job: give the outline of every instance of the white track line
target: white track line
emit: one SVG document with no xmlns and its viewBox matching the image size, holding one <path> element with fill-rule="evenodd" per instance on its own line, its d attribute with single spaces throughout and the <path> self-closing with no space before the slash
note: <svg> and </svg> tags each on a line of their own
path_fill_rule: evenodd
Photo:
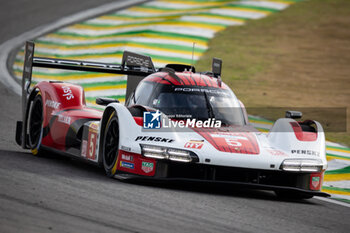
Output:
<svg viewBox="0 0 350 233">
<path fill-rule="evenodd" d="M 107 4 L 88 10 L 83 11 L 63 18 L 53 23 L 40 26 L 32 30 L 26 32 L 20 35 L 8 40 L 0 45 L 0 69 L 2 77 L 0 80 L 4 85 L 15 92 L 16 94 L 21 95 L 21 85 L 14 80 L 7 68 L 7 60 L 11 51 L 16 48 L 24 44 L 25 41 L 32 39 L 67 25 L 105 13 L 111 11 L 137 4 L 142 3 L 147 1 L 144 0 L 130 0 L 124 1 L 111 3 Z"/>
<path fill-rule="evenodd" d="M 346 207 L 350 207 L 350 204 L 349 204 L 345 202 L 338 201 L 333 199 L 321 197 L 316 197 L 318 196 L 314 197 L 313 198 L 323 201 L 339 205 Z"/>
</svg>

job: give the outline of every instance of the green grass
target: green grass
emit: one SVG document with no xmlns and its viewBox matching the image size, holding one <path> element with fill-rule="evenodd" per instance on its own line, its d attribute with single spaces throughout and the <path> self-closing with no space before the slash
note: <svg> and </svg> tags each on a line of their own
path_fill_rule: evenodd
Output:
<svg viewBox="0 0 350 233">
<path fill-rule="evenodd" d="M 204 71 L 211 67 L 211 58 L 216 57 L 223 59 L 223 79 L 233 90 L 242 101 L 248 109 L 248 113 L 255 114 L 274 120 L 279 117 L 283 116 L 284 112 L 272 113 L 267 110 L 263 111 L 249 112 L 249 108 L 258 109 L 267 109 L 271 107 L 279 107 L 283 109 L 340 107 L 349 109 L 350 101 L 350 0 L 311 0 L 297 3 L 285 10 L 271 15 L 263 19 L 247 21 L 246 25 L 239 27 L 235 26 L 218 33 L 214 39 L 210 41 L 210 48 L 196 64 L 197 70 Z M 341 132 L 334 132 L 326 131 L 326 136 L 328 140 L 339 142 L 350 146 L 350 113 L 347 109 L 347 116 L 329 117 L 325 115 L 317 118 L 324 126 L 332 122 L 346 121 L 347 126 L 343 126 Z"/>
</svg>

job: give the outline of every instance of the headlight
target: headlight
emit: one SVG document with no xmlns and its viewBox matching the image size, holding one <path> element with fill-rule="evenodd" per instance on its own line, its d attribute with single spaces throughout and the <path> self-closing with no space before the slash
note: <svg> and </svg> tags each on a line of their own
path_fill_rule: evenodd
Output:
<svg viewBox="0 0 350 233">
<path fill-rule="evenodd" d="M 169 148 L 162 147 L 149 145 L 141 145 L 142 153 L 143 156 L 151 158 L 160 159 L 168 159 L 173 161 L 184 162 L 191 162 L 192 158 L 190 152 L 185 150 Z"/>
<path fill-rule="evenodd" d="M 168 149 L 167 152 L 169 156 L 169 159 L 174 161 L 187 162 L 191 162 L 192 159 L 189 152 L 187 151 L 175 149 Z"/>
<path fill-rule="evenodd" d="M 165 159 L 169 156 L 167 156 L 165 148 L 153 146 L 145 145 L 143 146 L 142 147 L 142 154 L 146 157 L 158 159 Z"/>
<path fill-rule="evenodd" d="M 281 166 L 281 169 L 285 171 L 304 172 L 321 172 L 322 170 L 323 164 L 321 160 L 303 159 L 287 159 L 285 160 L 284 160 Z"/>
</svg>

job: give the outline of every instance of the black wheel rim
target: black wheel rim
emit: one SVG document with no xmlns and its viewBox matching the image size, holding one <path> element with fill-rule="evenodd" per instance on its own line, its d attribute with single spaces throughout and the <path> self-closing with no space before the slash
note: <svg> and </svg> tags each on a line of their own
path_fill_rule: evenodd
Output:
<svg viewBox="0 0 350 233">
<path fill-rule="evenodd" d="M 118 123 L 116 118 L 112 118 L 108 127 L 107 131 L 105 135 L 104 146 L 104 162 L 107 169 L 110 169 L 114 164 L 116 160 L 118 152 L 119 134 L 119 130 Z"/>
<path fill-rule="evenodd" d="M 29 132 L 30 144 L 32 148 L 35 148 L 38 144 L 41 136 L 42 128 L 42 122 L 43 118 L 42 113 L 42 103 L 40 98 L 38 98 L 34 103 L 31 113 L 29 127 Z"/>
</svg>

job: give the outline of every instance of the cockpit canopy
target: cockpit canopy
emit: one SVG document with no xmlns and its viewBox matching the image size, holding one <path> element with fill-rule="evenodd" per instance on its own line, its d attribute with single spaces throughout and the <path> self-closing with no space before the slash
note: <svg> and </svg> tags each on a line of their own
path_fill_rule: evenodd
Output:
<svg viewBox="0 0 350 233">
<path fill-rule="evenodd" d="M 126 103 L 129 107 L 136 104 L 150 107 L 159 110 L 165 114 L 170 118 L 174 119 L 192 119 L 205 120 L 214 118 L 221 121 L 223 125 L 236 125 L 241 126 L 247 124 L 245 121 L 244 113 L 240 105 L 239 101 L 231 90 L 226 85 L 222 87 L 213 85 L 209 86 L 187 85 L 180 85 L 170 78 L 164 78 L 154 79 L 160 76 L 156 74 L 152 74 L 150 78 L 146 77 L 143 81 L 141 81 Z M 202 74 L 200 78 L 204 80 L 203 83 L 206 83 L 204 79 L 208 79 L 212 78 Z M 188 84 L 192 82 L 187 80 Z M 201 74 L 193 74 L 197 76 Z"/>
</svg>

